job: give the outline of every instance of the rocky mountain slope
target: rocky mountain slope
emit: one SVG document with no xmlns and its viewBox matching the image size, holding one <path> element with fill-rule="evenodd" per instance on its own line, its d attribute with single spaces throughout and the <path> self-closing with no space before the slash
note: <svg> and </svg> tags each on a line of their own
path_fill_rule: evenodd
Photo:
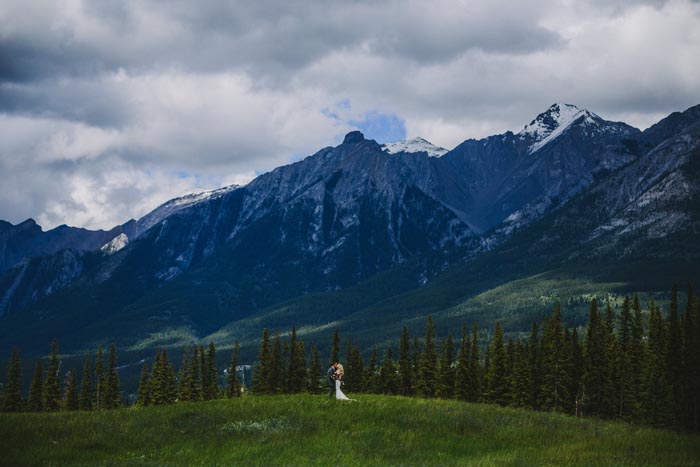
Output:
<svg viewBox="0 0 700 467">
<path fill-rule="evenodd" d="M 586 255 L 638 255 L 659 239 L 688 235 L 696 229 L 697 183 L 693 164 L 697 161 L 696 108 L 671 116 L 643 133 L 622 123 L 605 121 L 590 111 L 556 103 L 516 134 L 510 132 L 479 140 L 468 140 L 443 155 L 432 153 L 428 143 L 384 147 L 356 132 L 350 132 L 340 146 L 325 148 L 303 160 L 260 176 L 244 187 L 232 187 L 170 201 L 140 220 L 129 223 L 102 251 L 61 251 L 17 264 L 0 278 L 0 313 L 4 313 L 1 341 L 35 340 L 111 322 L 132 339 L 166 326 L 183 326 L 202 334 L 284 300 L 309 293 L 343 289 L 403 264 L 414 264 L 410 278 L 397 289 L 416 288 L 465 258 L 498 257 L 517 249 L 525 262 L 534 254 L 546 258 L 581 258 Z M 73 339 L 73 346 L 85 340 L 83 333 Z"/>
</svg>

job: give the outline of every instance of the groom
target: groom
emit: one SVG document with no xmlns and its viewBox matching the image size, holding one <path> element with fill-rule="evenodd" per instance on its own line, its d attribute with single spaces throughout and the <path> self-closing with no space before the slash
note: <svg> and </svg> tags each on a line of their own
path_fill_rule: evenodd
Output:
<svg viewBox="0 0 700 467">
<path fill-rule="evenodd" d="M 328 387 L 328 397 L 333 398 L 335 391 L 335 380 L 334 376 L 337 368 L 338 362 L 334 362 L 327 371 L 326 376 L 326 380 Z"/>
</svg>

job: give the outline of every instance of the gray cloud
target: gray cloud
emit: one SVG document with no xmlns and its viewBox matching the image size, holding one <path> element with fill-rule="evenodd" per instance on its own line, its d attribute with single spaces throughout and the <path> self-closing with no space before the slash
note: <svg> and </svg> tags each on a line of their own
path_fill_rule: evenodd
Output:
<svg viewBox="0 0 700 467">
<path fill-rule="evenodd" d="M 47 227 L 63 223 L 103 229 L 144 213 L 174 195 L 240 181 L 340 141 L 345 132 L 368 115 L 394 115 L 404 123 L 409 137 L 420 135 L 449 148 L 463 140 L 520 128 L 556 100 L 578 104 L 606 117 L 645 127 L 666 114 L 696 104 L 700 95 L 700 4 L 691 0 L 535 1 L 388 0 L 384 1 L 164 1 L 160 0 L 34 1 L 6 0 L 0 3 L 0 171 L 5 175 L 0 195 L 0 218 L 16 222 L 33 216 Z"/>
</svg>

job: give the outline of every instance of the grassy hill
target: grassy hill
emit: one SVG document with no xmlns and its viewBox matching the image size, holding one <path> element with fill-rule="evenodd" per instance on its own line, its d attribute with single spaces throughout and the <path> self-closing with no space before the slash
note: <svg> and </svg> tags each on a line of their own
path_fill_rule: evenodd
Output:
<svg viewBox="0 0 700 467">
<path fill-rule="evenodd" d="M 345 403 L 311 395 L 261 397 L 249 396 L 244 398 L 152 408 L 131 408 L 108 412 L 37 414 L 0 414 L 0 464 L 9 466 L 44 465 L 60 466 L 153 465 L 181 466 L 251 465 L 413 465 L 544 466 L 548 465 L 587 466 L 700 466 L 700 437 L 587 419 L 459 402 L 361 395 L 356 402 Z"/>
</svg>

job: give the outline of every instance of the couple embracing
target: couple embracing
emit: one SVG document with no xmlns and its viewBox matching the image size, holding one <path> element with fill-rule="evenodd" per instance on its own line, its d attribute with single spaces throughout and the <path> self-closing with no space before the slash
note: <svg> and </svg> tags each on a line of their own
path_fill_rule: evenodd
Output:
<svg viewBox="0 0 700 467">
<path fill-rule="evenodd" d="M 353 401 L 355 400 L 347 397 L 341 390 L 342 379 L 344 375 L 344 370 L 343 365 L 339 362 L 334 362 L 327 371 L 326 376 L 328 388 L 328 397 L 332 398 L 334 393 L 337 400 Z"/>
</svg>

